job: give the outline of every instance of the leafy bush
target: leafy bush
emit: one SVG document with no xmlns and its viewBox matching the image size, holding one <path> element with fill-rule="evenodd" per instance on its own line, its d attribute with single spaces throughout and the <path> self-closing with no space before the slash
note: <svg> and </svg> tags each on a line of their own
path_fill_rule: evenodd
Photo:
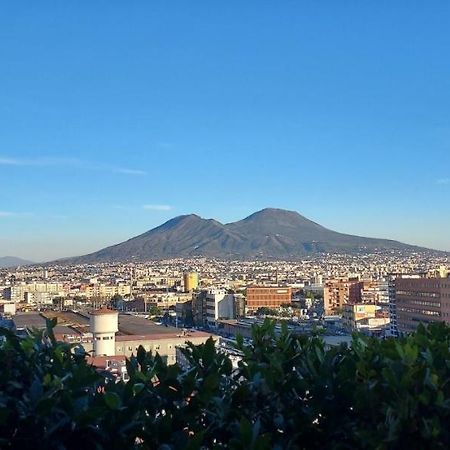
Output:
<svg viewBox="0 0 450 450">
<path fill-rule="evenodd" d="M 22 339 L 3 330 L 5 340 L 0 349 L 0 448 L 67 449 L 115 448 L 172 449 L 228 448 L 233 449 L 305 449 L 309 448 L 354 449 L 416 449 L 450 448 L 450 328 L 441 323 L 419 328 L 414 334 L 400 339 L 375 340 L 355 334 L 351 348 L 344 346 L 327 348 L 319 337 L 294 336 L 285 329 L 278 337 L 272 322 L 266 321 L 263 326 L 253 328 L 253 344 L 247 347 L 239 340 L 238 347 L 244 356 L 237 369 L 233 369 L 230 359 L 217 350 L 212 339 L 199 346 L 190 345 L 183 351 L 190 368 L 183 369 L 177 365 L 169 366 L 157 355 L 146 353 L 142 347 L 126 364 L 130 378 L 127 383 L 117 382 L 87 364 L 83 350 L 55 340 L 51 328 Z"/>
</svg>

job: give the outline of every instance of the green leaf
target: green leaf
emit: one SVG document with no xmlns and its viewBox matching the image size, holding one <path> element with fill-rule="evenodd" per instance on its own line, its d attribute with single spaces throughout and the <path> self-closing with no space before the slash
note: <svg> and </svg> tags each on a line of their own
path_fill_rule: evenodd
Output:
<svg viewBox="0 0 450 450">
<path fill-rule="evenodd" d="M 121 400 L 117 393 L 113 392 L 106 392 L 104 395 L 104 400 L 106 404 L 109 408 L 113 410 L 117 410 L 120 408 L 121 404 Z"/>
</svg>

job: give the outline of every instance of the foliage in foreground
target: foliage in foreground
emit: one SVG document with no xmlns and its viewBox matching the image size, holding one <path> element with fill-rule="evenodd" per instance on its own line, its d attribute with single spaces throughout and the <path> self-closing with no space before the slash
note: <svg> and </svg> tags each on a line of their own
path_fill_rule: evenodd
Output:
<svg viewBox="0 0 450 450">
<path fill-rule="evenodd" d="M 240 341 L 238 345 L 244 356 L 237 369 L 233 369 L 230 359 L 216 350 L 212 339 L 202 346 L 189 346 L 184 353 L 192 368 L 184 370 L 177 366 L 168 366 L 158 355 L 154 356 L 140 348 L 137 355 L 128 361 L 129 383 L 114 383 L 88 365 L 83 354 L 69 345 L 55 341 L 51 329 L 26 338 L 19 338 L 4 330 L 6 340 L 0 349 L 0 448 L 67 449 L 111 448 L 176 449 L 224 448 L 237 449 L 375 448 L 382 449 L 405 448 L 450 448 L 450 328 L 441 323 L 420 328 L 413 335 L 396 340 L 377 340 L 355 335 L 351 348 L 344 346 L 327 349 L 320 338 L 295 337 L 286 330 L 276 337 L 273 323 L 268 321 L 262 326 L 253 330 L 253 345 L 246 347 Z"/>
</svg>

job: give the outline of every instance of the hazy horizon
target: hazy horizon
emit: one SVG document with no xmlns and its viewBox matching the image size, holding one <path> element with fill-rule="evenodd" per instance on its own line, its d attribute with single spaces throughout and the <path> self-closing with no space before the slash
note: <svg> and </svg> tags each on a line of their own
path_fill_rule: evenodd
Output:
<svg viewBox="0 0 450 450">
<path fill-rule="evenodd" d="M 267 206 L 293 210 L 332 230 L 355 235 L 389 239 L 450 252 L 450 172 L 450 63 L 449 2 L 378 3 L 302 2 L 255 4 L 232 1 L 222 4 L 176 2 L 169 8 L 165 2 L 70 4 L 43 1 L 26 5 L 11 2 L 0 6 L 0 53 L 3 69 L 0 74 L 0 167 L 2 174 L 0 193 L 0 256 L 12 255 L 39 262 L 84 254 L 129 239 L 181 214 L 195 213 L 203 217 L 231 223 Z"/>
</svg>

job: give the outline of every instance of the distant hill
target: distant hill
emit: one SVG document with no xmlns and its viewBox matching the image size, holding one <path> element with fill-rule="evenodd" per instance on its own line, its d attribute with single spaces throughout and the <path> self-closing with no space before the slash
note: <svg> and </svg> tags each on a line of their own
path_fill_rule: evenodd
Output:
<svg viewBox="0 0 450 450">
<path fill-rule="evenodd" d="M 9 256 L 3 256 L 5 257 L 0 257 L 0 268 L 6 268 L 35 264 L 31 261 L 25 260 L 17 257 Z"/>
<path fill-rule="evenodd" d="M 421 251 L 426 249 L 391 240 L 368 238 L 339 233 L 328 229 L 302 216 L 298 212 L 267 208 L 237 222 L 224 224 L 212 219 L 204 219 L 194 214 L 175 217 L 162 225 L 119 244 L 105 248 L 89 255 L 64 259 L 59 262 L 74 263 L 90 263 L 134 260 L 139 261 L 180 257 L 202 256 L 229 259 L 258 259 L 267 260 L 274 259 L 295 260 L 305 255 L 324 252 L 337 253 L 365 253 L 390 250 Z"/>
</svg>

